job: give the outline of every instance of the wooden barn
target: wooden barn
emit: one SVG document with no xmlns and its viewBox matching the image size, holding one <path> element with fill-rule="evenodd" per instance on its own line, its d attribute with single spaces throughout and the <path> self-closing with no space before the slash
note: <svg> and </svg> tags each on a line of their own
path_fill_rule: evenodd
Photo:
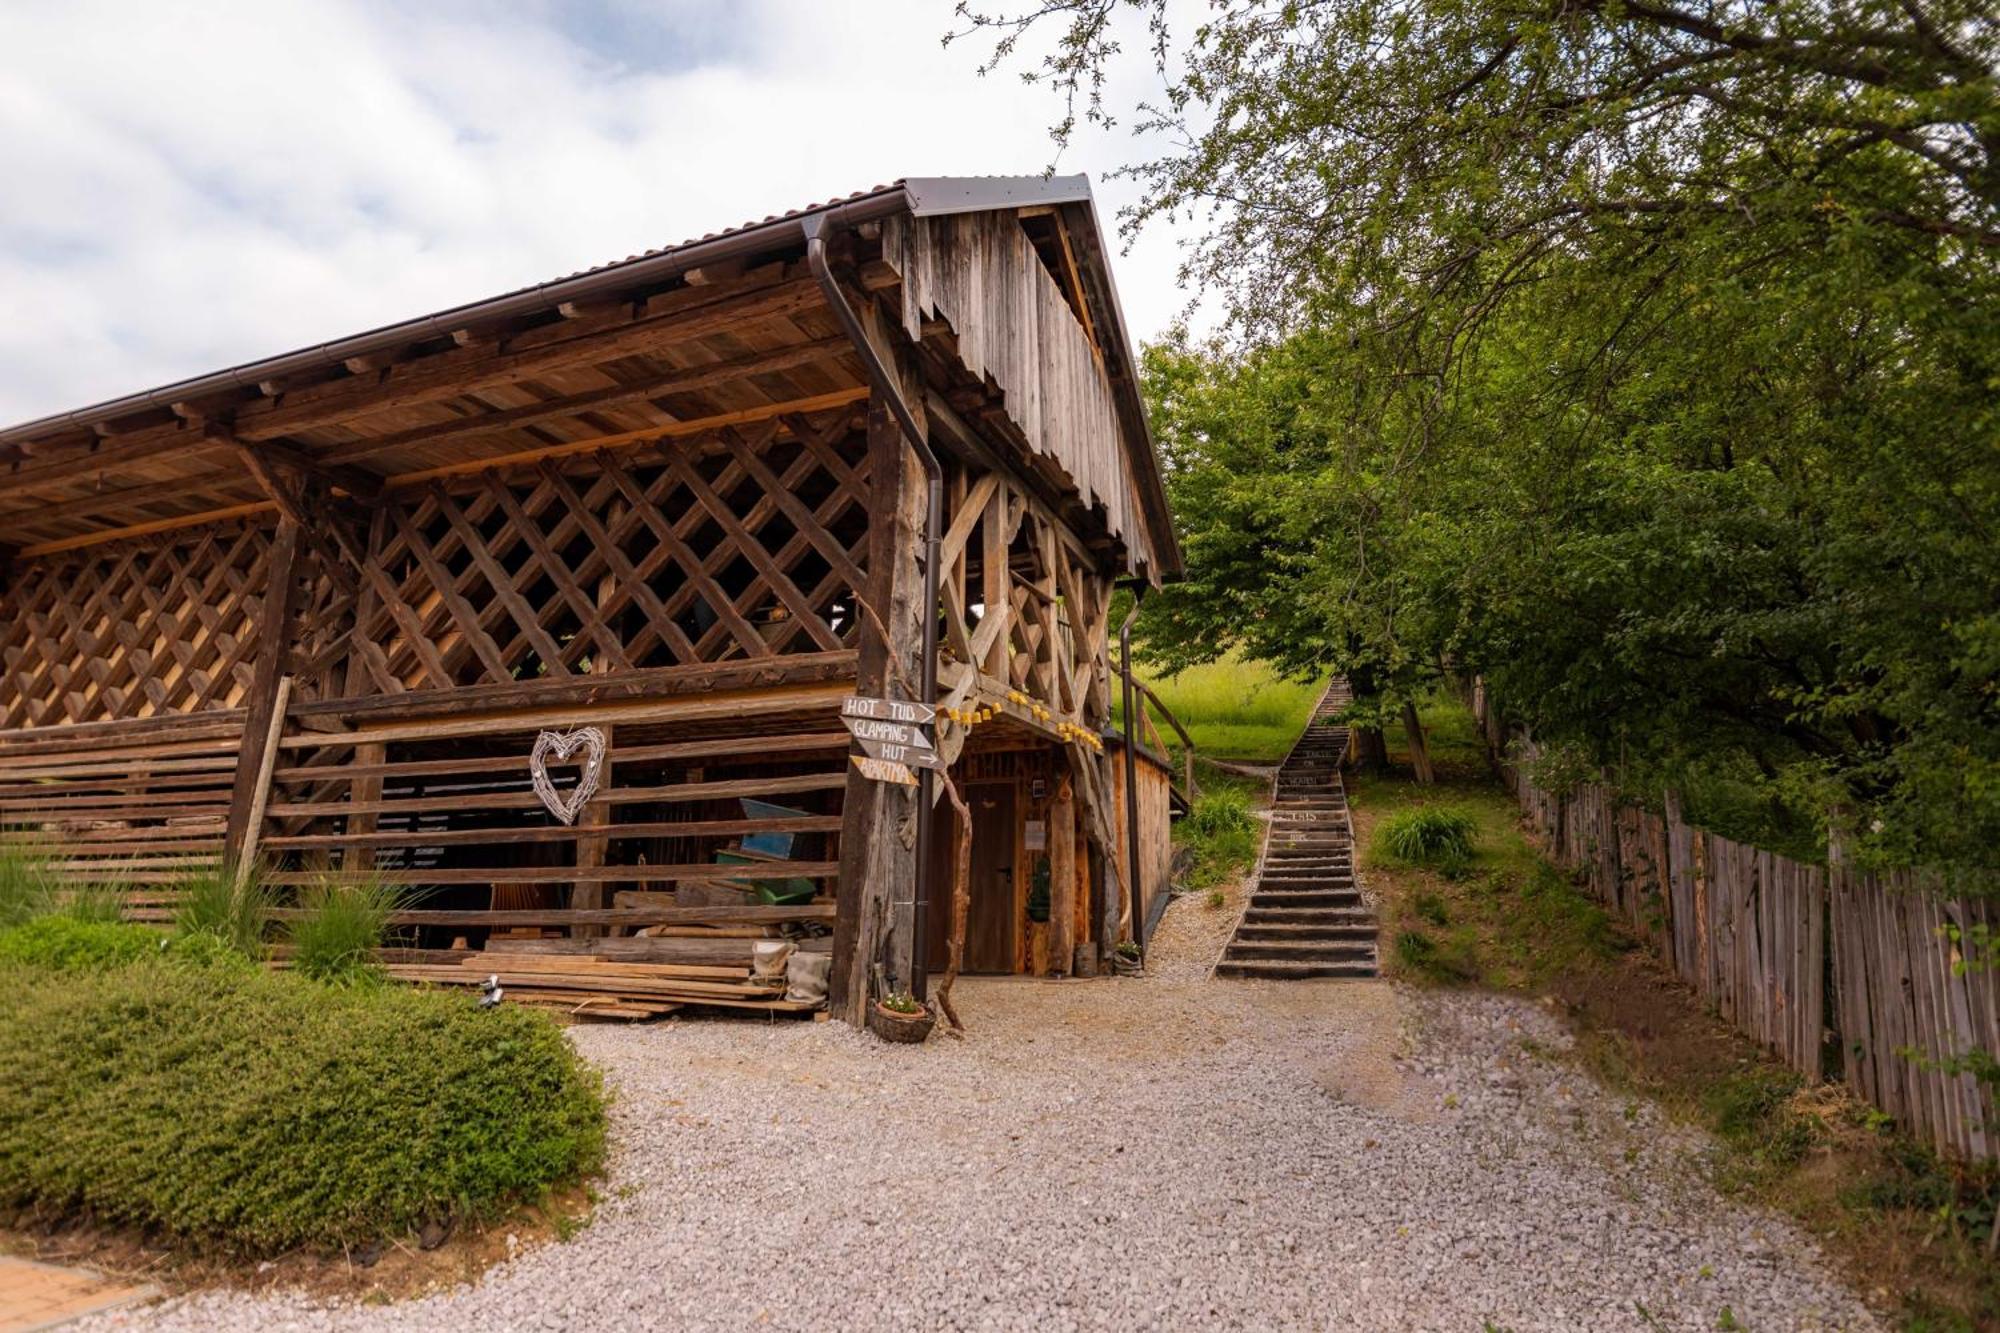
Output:
<svg viewBox="0 0 2000 1333">
<path fill-rule="evenodd" d="M 914 178 L 495 298 L 0 431 L 0 828 L 50 846 L 64 873 L 125 884 L 135 918 L 164 920 L 188 875 L 255 866 L 280 895 L 328 877 L 367 875 L 403 888 L 398 975 L 448 981 L 496 972 L 518 993 L 632 1016 L 692 1004 L 793 1006 L 747 972 L 759 940 L 831 955 L 831 1010 L 859 1022 L 877 989 L 915 987 L 942 964 L 957 816 L 933 791 L 867 777 L 841 711 L 849 696 L 937 702 L 935 749 L 969 808 L 972 840 L 965 970 L 1058 975 L 1095 967 L 1163 895 L 1174 775 L 1151 728 L 1129 754 L 1114 730 L 1113 590 L 1174 578 L 1180 559 L 1102 235 L 1085 178 Z"/>
</svg>

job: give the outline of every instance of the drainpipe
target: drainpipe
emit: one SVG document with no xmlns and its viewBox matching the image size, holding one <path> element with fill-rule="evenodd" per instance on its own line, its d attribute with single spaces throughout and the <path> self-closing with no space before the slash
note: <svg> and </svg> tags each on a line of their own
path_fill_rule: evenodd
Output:
<svg viewBox="0 0 2000 1333">
<path fill-rule="evenodd" d="M 845 208 L 801 218 L 808 262 L 838 323 L 856 351 L 873 390 L 887 405 L 926 473 L 927 483 L 922 591 L 921 703 L 935 706 L 938 678 L 938 597 L 944 472 L 892 376 L 869 341 L 858 318 L 835 279 L 826 256 L 825 230 L 843 220 Z M 917 860 L 911 948 L 912 976 L 907 981 L 912 994 L 921 1001 L 927 992 L 926 909 L 932 886 L 931 851 L 933 834 L 936 773 L 927 768 L 920 770 L 915 855 Z"/>
<path fill-rule="evenodd" d="M 1144 966 L 1146 949 L 1144 917 L 1140 886 L 1140 842 L 1138 826 L 1136 783 L 1136 749 L 1139 730 L 1136 724 L 1135 693 L 1131 671 L 1130 631 L 1139 614 L 1146 586 L 1135 581 L 1131 586 L 1134 595 L 1132 606 L 1119 629 L 1125 738 L 1124 751 L 1129 894 L 1131 904 L 1133 937 L 1138 947 L 1140 965 Z"/>
</svg>

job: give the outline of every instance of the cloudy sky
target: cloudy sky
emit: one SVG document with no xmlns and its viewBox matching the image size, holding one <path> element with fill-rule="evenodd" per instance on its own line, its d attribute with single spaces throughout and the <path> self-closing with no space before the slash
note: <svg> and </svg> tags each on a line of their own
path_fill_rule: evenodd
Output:
<svg viewBox="0 0 2000 1333">
<path fill-rule="evenodd" d="M 1038 173 L 1049 163 L 1052 102 L 1010 73 L 979 79 L 973 47 L 940 48 L 951 0 L 428 0 L 423 5 L 337 0 L 162 5 L 129 0 L 7 0 L 0 12 L 0 425 L 70 408 L 485 296 L 905 175 Z M 1158 229 L 1140 237 L 1117 271 L 1134 336 L 1150 339 L 1180 310 L 1174 236 Z M 1101 177 L 1137 151 L 1122 131 L 1081 136 L 1059 167 Z M 1130 187 L 1099 180 L 1099 208 L 1108 221 Z"/>
</svg>

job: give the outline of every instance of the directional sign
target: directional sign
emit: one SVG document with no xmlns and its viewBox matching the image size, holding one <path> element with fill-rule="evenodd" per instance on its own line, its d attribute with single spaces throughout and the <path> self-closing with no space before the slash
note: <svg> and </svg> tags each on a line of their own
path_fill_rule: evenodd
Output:
<svg viewBox="0 0 2000 1333">
<path fill-rule="evenodd" d="M 851 762 L 863 776 L 874 781 L 895 783 L 908 786 L 918 785 L 915 774 L 903 764 L 863 755 L 850 757 Z"/>
<path fill-rule="evenodd" d="M 905 723 L 880 721 L 870 718 L 844 717 L 843 720 L 855 738 L 865 743 L 870 741 L 926 750 L 933 749 L 933 742 L 920 726 Z"/>
<path fill-rule="evenodd" d="M 915 725 L 928 725 L 934 720 L 936 710 L 931 706 L 919 703 L 860 696 L 854 696 L 843 701 L 842 712 L 844 718 L 866 718 Z"/>
<path fill-rule="evenodd" d="M 866 736 L 857 735 L 857 740 L 864 752 L 879 759 L 915 768 L 925 768 L 942 772 L 946 766 L 940 755 L 927 746 L 915 747 L 874 740 Z"/>
</svg>

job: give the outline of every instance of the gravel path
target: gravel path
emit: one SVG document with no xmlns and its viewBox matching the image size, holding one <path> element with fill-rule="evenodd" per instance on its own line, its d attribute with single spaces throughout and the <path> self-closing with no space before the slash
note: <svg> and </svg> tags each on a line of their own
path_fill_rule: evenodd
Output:
<svg viewBox="0 0 2000 1333">
<path fill-rule="evenodd" d="M 550 1329 L 936 1328 L 1715 1329 L 1725 1307 L 1748 1330 L 1880 1327 L 1789 1225 L 1718 1199 L 1687 1164 L 1699 1142 L 1546 1056 L 1567 1040 L 1552 1016 L 1517 999 L 1413 992 L 1381 982 L 1209 982 L 1188 961 L 1155 978 L 1069 982 L 970 981 L 958 993 L 972 1035 L 915 1049 L 888 1047 L 836 1024 L 681 1023 L 576 1030 L 578 1046 L 607 1069 L 618 1092 L 615 1163 L 595 1220 L 572 1240 L 523 1254 L 473 1286 L 391 1306 L 316 1307 L 300 1297 L 211 1292 L 91 1322 L 90 1329 Z M 1209 915 L 1197 897 L 1175 905 L 1162 941 L 1205 941 Z"/>
</svg>

